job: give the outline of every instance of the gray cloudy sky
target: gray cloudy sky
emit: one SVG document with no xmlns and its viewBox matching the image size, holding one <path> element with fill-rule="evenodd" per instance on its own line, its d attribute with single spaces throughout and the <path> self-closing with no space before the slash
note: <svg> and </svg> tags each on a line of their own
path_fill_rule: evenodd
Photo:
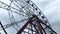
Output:
<svg viewBox="0 0 60 34">
<path fill-rule="evenodd" d="M 32 0 L 39 7 L 39 9 L 41 9 L 42 12 L 43 12 L 52 26 L 52 27 L 57 33 L 60 34 L 60 0 Z M 0 19 L 2 21 L 3 24 L 6 24 L 11 21 L 6 21 L 9 20 L 9 17 L 7 17 L 8 16 L 8 13 L 7 12 L 5 12 L 6 10 L 3 9 L 0 9 Z M 12 32 L 12 34 L 15 34 L 14 32 L 16 32 L 16 30 L 14 30 L 12 31 L 12 29 L 15 29 L 13 27 L 11 27 L 12 29 L 9 28 L 9 29 L 6 29 L 7 32 L 9 32 L 11 34 L 11 32 Z M 5 2 L 5 3 L 10 3 L 9 1 L 6 0 L 0 0 L 1 1 Z M 8 31 L 8 30 L 11 30 L 11 31 Z M 0 32 L 3 32 L 3 31 L 0 31 Z M 3 33 L 2 34 L 3 34 Z"/>
<path fill-rule="evenodd" d="M 60 26 L 59 28 L 60 24 L 60 0 L 32 0 L 42 11 L 45 15 L 49 21 L 52 26 L 53 29 L 59 34 L 60 34 Z"/>
</svg>

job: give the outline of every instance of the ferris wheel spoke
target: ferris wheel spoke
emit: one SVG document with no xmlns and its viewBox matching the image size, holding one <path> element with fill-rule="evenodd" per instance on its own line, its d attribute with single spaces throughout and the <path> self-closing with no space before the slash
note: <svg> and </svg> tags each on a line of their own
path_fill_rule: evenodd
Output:
<svg viewBox="0 0 60 34">
<path fill-rule="evenodd" d="M 26 13 L 22 11 L 12 7 L 0 1 L 1 5 L 2 4 L 4 5 L 0 6 L 0 8 L 7 9 L 5 10 L 11 11 L 20 15 L 24 15 L 19 13 L 25 13 L 27 15 Z M 9 7 L 9 8 L 8 9 L 8 7 Z"/>
<path fill-rule="evenodd" d="M 23 19 L 20 21 L 19 21 L 12 23 L 4 25 L 3 26 L 5 29 L 11 27 L 11 26 L 15 27 L 12 25 L 18 24 L 27 20 L 29 19 L 27 18 L 28 19 Z M 2 30 L 1 26 L 0 28 L 0 32 Z M 18 27 L 19 27 L 19 26 L 18 25 Z"/>
<path fill-rule="evenodd" d="M 11 8 L 15 10 L 19 10 L 15 8 L 10 6 L 11 5 L 8 5 L 0 1 L 0 7 L 7 9 L 8 9 L 9 6 L 10 8 L 9 9 L 11 10 Z"/>
<path fill-rule="evenodd" d="M 30 15 L 31 13 L 27 11 L 31 11 L 30 10 L 25 8 L 27 8 L 27 5 L 25 5 L 26 3 L 22 1 L 18 0 L 19 2 L 20 3 L 25 3 L 22 5 L 20 4 L 20 6 L 25 9 L 26 12 L 28 12 L 28 13 L 24 13 L 29 16 L 28 14 L 29 13 Z M 16 0 L 16 2 L 17 2 L 17 1 Z"/>
<path fill-rule="evenodd" d="M 21 14 L 20 12 L 14 11 L 16 9 L 12 7 L 10 5 L 11 9 L 8 9 L 8 11 L 10 11 L 19 14 L 19 15 L 23 15 L 24 16 L 23 14 Z M 7 11 L 8 5 L 3 3 L 0 0 L 0 3 L 4 5 L 3 7 L 1 5 L 0 8 L 6 9 Z M 26 15 L 25 16 L 26 16 Z"/>
<path fill-rule="evenodd" d="M 17 8 L 21 9 L 17 4 L 13 3 Z"/>
<path fill-rule="evenodd" d="M 20 10 L 10 6 L 0 1 L 0 8 L 2 8 L 8 10 L 15 12 L 17 12 L 26 13 L 21 11 Z M 8 9 L 8 7 L 9 7 L 9 8 Z"/>
</svg>

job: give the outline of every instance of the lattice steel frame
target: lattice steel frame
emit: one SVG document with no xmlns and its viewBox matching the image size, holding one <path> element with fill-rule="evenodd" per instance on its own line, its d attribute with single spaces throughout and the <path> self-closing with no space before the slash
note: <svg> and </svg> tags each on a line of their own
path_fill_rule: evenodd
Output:
<svg viewBox="0 0 60 34">
<path fill-rule="evenodd" d="M 52 31 L 51 34 L 57 34 L 52 28 L 48 26 L 42 21 L 35 15 L 32 16 L 34 17 L 31 17 L 23 27 L 19 30 L 17 34 L 21 34 L 28 25 L 28 24 L 32 23 L 36 18 L 37 22 L 36 24 L 38 25 L 38 31 L 39 29 L 38 33 L 41 34 L 47 34 L 47 31 L 46 33 L 41 24 L 41 23 L 45 25 L 47 27 Z"/>
<path fill-rule="evenodd" d="M 54 30 L 52 30 L 51 26 L 45 16 L 41 11 L 31 0 L 10 0 L 11 2 L 10 5 L 8 5 L 0 1 L 0 3 L 1 5 L 0 5 L 0 8 L 2 8 L 8 10 L 9 12 L 8 12 L 9 13 L 9 16 L 11 21 L 11 24 L 3 25 L 4 26 L 4 28 L 8 28 L 8 27 L 13 26 L 18 31 L 18 28 L 15 27 L 14 25 L 16 25 L 17 27 L 20 27 L 17 25 L 17 23 L 25 21 L 26 20 L 30 21 L 30 20 L 28 20 L 31 16 L 35 15 L 34 17 L 37 17 L 35 19 L 37 19 L 37 21 L 39 21 L 40 24 L 40 21 L 41 21 L 41 24 L 44 24 L 46 27 L 45 28 L 42 26 L 41 28 L 42 28 L 42 30 L 47 29 L 48 31 L 51 32 L 51 33 L 54 32 L 55 34 L 58 34 Z M 20 21 L 15 22 L 15 19 L 12 12 L 19 14 L 19 15 L 25 16 L 25 17 L 28 17 L 28 19 L 24 19 Z M 18 7 L 19 9 L 17 9 L 11 6 L 12 3 L 16 5 L 16 7 Z M 38 12 L 38 15 L 36 15 L 33 13 L 34 11 Z M 25 9 L 27 13 L 24 12 L 20 10 Z M 21 8 L 19 6 L 15 4 L 16 3 L 19 4 L 21 6 Z M 21 5 L 19 3 L 21 3 L 22 1 L 23 5 Z M 20 13 L 25 13 L 26 15 L 24 15 Z M 22 29 L 25 29 L 26 27 L 24 28 L 23 26 Z M 42 19 L 39 18 L 39 15 Z M 15 3 L 13 3 L 14 1 Z M 33 10 L 31 10 L 33 8 Z M 32 13 L 31 11 L 33 11 Z M 45 33 L 46 31 L 44 31 Z M 33 20 L 33 17 L 32 17 Z M 40 27 L 41 25 L 39 26 Z M 20 2 L 18 3 L 18 2 Z M 31 7 L 33 7 L 31 8 Z M 21 9 L 19 10 L 19 9 Z M 1 29 L 1 30 L 3 30 Z M 16 10 L 16 11 L 15 11 Z M 29 12 L 28 11 L 29 11 Z M 38 18 L 38 19 L 37 19 Z M 35 28 L 35 27 L 34 27 Z M 49 29 L 50 29 L 50 30 Z M 21 31 L 22 32 L 22 31 Z M 21 34 L 21 33 L 20 33 Z M 46 34 L 46 33 L 45 34 Z"/>
</svg>

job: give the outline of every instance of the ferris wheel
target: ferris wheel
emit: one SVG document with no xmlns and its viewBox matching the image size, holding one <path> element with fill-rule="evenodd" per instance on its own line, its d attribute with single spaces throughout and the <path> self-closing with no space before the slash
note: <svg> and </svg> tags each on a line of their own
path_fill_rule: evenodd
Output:
<svg viewBox="0 0 60 34">
<path fill-rule="evenodd" d="M 8 28 L 12 26 L 16 31 L 16 33 L 14 34 L 57 34 L 52 28 L 49 22 L 45 16 L 39 8 L 30 0 L 9 0 L 10 3 L 9 4 L 3 3 L 5 2 L 0 1 L 0 8 L 6 10 L 7 10 L 8 16 L 9 14 L 10 23 L 5 25 L 2 25 L 2 22 L 0 22 L 0 27 L 1 25 L 0 30 L 1 31 L 2 29 L 5 33 L 6 34 L 10 34 L 5 30 Z M 12 29 L 12 28 L 11 27 L 11 29 Z M 12 33 L 11 32 L 11 34 L 12 34 Z"/>
</svg>

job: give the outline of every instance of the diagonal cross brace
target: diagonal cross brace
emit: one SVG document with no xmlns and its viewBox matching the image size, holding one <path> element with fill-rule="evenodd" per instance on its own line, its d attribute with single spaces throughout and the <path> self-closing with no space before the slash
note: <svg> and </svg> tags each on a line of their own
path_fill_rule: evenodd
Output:
<svg viewBox="0 0 60 34">
<path fill-rule="evenodd" d="M 32 21 L 33 18 L 34 17 L 30 18 L 24 26 L 19 30 L 17 34 L 21 34 L 27 26 L 30 22 L 31 24 L 33 20 Z"/>
<path fill-rule="evenodd" d="M 21 34 L 28 25 L 29 24 L 33 22 L 33 18 L 37 19 L 37 17 L 35 16 L 37 15 L 33 15 L 33 17 L 31 17 L 23 27 L 19 30 L 17 34 Z M 38 28 L 39 30 L 39 34 L 43 34 L 42 30 L 41 25 L 38 21 L 38 19 L 37 21 Z"/>
<path fill-rule="evenodd" d="M 0 20 L 0 24 L 2 28 L 5 33 L 6 34 L 7 34 L 7 33 L 2 24 Z"/>
</svg>

